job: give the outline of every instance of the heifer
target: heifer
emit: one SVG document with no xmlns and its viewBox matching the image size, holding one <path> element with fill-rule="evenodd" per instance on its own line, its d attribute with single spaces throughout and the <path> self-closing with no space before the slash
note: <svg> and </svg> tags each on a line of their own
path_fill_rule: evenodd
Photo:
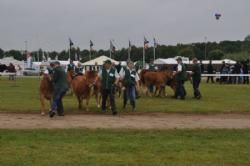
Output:
<svg viewBox="0 0 250 166">
<path fill-rule="evenodd" d="M 93 87 L 93 85 L 89 84 L 88 80 L 87 80 L 86 76 L 80 76 L 82 75 L 77 76 L 73 76 L 75 75 L 73 70 L 71 70 L 67 72 L 67 78 L 69 82 L 73 92 L 77 98 L 78 102 L 78 108 L 81 109 L 82 109 L 82 103 L 83 99 L 86 99 L 86 111 L 89 111 L 89 106 L 88 108 L 89 101 L 91 94 L 91 87 Z"/>
<path fill-rule="evenodd" d="M 45 103 L 47 99 L 50 103 L 50 107 L 52 103 L 53 91 L 53 84 L 49 75 L 49 74 L 44 73 L 42 79 L 40 83 L 40 89 L 39 87 L 40 97 L 41 110 L 41 115 L 45 115 Z"/>
<path fill-rule="evenodd" d="M 154 72 L 156 71 L 142 70 L 140 74 L 141 80 L 141 84 L 146 87 L 146 94 L 150 94 L 149 93 L 148 87 L 153 86 L 155 86 L 156 87 L 154 95 L 157 96 L 165 96 L 165 91 L 164 91 L 166 84 L 166 83 L 170 82 L 173 78 L 173 72 L 169 70 L 160 71 Z M 171 82 L 170 85 L 172 85 L 173 84 Z M 149 95 L 152 96 L 152 94 Z M 173 88 L 172 86 L 170 87 Z"/>
<path fill-rule="evenodd" d="M 90 86 L 93 86 L 93 95 L 95 96 L 96 100 L 97 107 L 100 108 L 101 96 L 101 81 L 98 75 L 98 72 L 93 70 L 91 71 L 87 71 L 85 74 L 87 81 Z"/>
</svg>

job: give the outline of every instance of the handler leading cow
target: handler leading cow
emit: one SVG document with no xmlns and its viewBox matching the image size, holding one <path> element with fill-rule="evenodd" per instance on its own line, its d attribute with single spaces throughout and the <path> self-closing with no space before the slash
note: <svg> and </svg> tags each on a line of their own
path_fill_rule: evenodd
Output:
<svg viewBox="0 0 250 166">
<path fill-rule="evenodd" d="M 99 76 L 101 80 L 102 86 L 101 94 L 102 92 L 102 111 L 105 112 L 106 112 L 106 106 L 107 100 L 109 97 L 110 101 L 110 104 L 113 116 L 117 114 L 115 102 L 115 86 L 118 84 L 119 80 L 119 75 L 117 71 L 113 66 L 112 68 L 112 64 L 110 60 L 106 60 L 104 64 L 104 67 L 101 71 L 100 69 Z"/>
<path fill-rule="evenodd" d="M 54 67 L 53 65 L 54 71 L 52 77 L 52 81 L 54 86 L 53 99 L 51 111 L 49 112 L 49 116 L 52 117 L 53 117 L 57 114 L 56 113 L 60 116 L 64 116 L 64 110 L 62 100 L 63 97 L 66 93 L 69 87 L 66 74 L 63 68 L 61 67 L 59 62 L 54 62 Z"/>
<path fill-rule="evenodd" d="M 127 67 L 122 68 L 119 74 L 120 74 L 124 87 L 125 87 L 123 99 L 123 108 L 125 108 L 127 104 L 128 98 L 130 101 L 131 106 L 132 104 L 132 111 L 135 111 L 136 103 L 136 92 L 139 88 L 139 80 L 140 80 L 138 75 L 135 69 L 134 70 L 134 65 L 132 61 L 128 61 L 127 66 Z"/>
</svg>

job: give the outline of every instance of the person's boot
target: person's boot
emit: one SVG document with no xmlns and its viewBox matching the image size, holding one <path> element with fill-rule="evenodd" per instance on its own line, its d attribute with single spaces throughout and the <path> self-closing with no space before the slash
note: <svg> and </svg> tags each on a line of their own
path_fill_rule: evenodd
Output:
<svg viewBox="0 0 250 166">
<path fill-rule="evenodd" d="M 135 101 L 131 101 L 132 108 L 132 112 L 133 112 L 137 111 L 135 109 Z"/>
<path fill-rule="evenodd" d="M 136 92 L 136 99 L 139 99 L 140 97 L 138 90 L 134 91 Z"/>
<path fill-rule="evenodd" d="M 49 117 L 52 118 L 56 115 L 56 112 L 52 110 L 50 111 L 49 112 Z"/>
<path fill-rule="evenodd" d="M 127 102 L 125 100 L 123 104 L 123 109 L 125 109 L 127 104 Z"/>
</svg>

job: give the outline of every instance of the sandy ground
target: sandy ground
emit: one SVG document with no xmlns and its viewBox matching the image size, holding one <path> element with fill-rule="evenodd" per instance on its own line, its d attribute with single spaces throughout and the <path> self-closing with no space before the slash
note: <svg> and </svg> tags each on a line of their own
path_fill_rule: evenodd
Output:
<svg viewBox="0 0 250 166">
<path fill-rule="evenodd" d="M 59 129 L 80 128 L 84 128 L 95 129 L 99 128 L 112 129 L 116 128 L 133 129 L 198 129 L 202 129 L 206 128 L 213 129 L 241 129 L 250 128 L 250 114 L 216 114 L 208 115 L 186 114 L 168 114 L 164 113 L 144 114 L 125 114 L 114 116 L 107 114 L 89 114 L 71 115 L 67 115 L 63 117 L 55 117 L 52 119 L 47 116 L 42 116 L 38 114 L 24 114 L 4 113 L 0 113 L 0 128 L 3 129 Z"/>
</svg>

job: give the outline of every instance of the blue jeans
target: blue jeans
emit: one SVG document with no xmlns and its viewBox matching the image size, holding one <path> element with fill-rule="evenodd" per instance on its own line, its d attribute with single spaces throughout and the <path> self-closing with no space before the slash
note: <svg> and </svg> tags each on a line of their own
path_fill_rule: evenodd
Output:
<svg viewBox="0 0 250 166">
<path fill-rule="evenodd" d="M 65 90 L 61 89 L 55 89 L 53 96 L 52 109 L 52 111 L 57 111 L 59 113 L 64 113 L 64 110 L 62 100 L 63 96 L 66 94 L 67 90 L 63 89 Z"/>
<path fill-rule="evenodd" d="M 178 80 L 177 83 L 176 88 L 176 92 L 175 96 L 178 97 L 184 98 L 186 95 L 186 91 L 184 85 L 184 81 L 182 80 Z"/>
<path fill-rule="evenodd" d="M 126 89 L 124 93 L 124 108 L 126 105 L 128 100 L 130 100 L 130 103 L 134 109 L 135 107 L 136 94 L 136 90 L 135 86 L 129 86 L 127 87 L 126 88 Z"/>
</svg>

